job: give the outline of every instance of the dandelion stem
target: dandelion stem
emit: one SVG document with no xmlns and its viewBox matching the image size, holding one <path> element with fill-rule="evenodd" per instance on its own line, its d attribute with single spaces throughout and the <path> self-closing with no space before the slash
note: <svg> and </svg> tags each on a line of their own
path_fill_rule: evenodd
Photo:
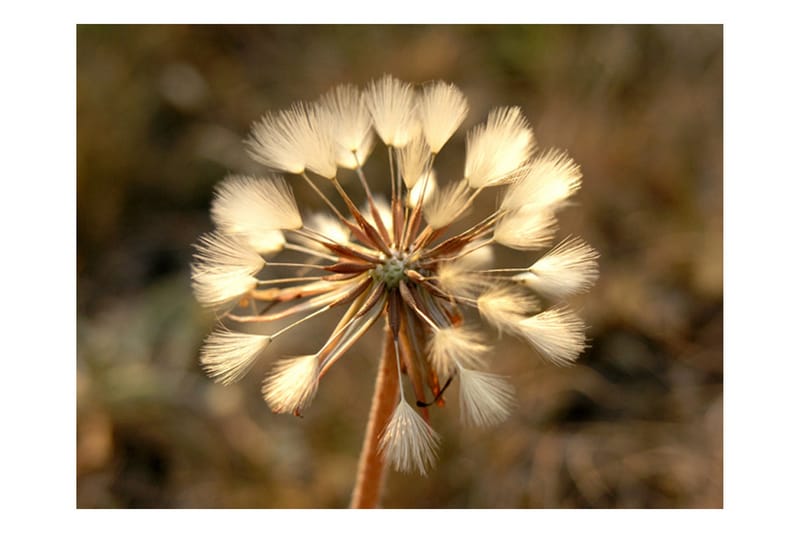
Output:
<svg viewBox="0 0 800 533">
<path fill-rule="evenodd" d="M 397 398 L 399 387 L 399 376 L 394 367 L 394 344 L 390 329 L 387 325 L 385 332 L 385 339 L 383 355 L 377 377 L 367 428 L 359 462 L 357 477 L 350 504 L 350 508 L 376 508 L 379 504 L 384 479 L 385 461 L 379 450 L 380 436 L 387 425 L 397 404 Z"/>
</svg>

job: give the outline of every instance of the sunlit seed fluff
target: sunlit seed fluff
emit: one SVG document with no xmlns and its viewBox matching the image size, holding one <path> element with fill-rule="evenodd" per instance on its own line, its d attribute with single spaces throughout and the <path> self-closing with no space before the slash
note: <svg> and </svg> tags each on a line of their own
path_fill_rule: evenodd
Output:
<svg viewBox="0 0 800 533">
<path fill-rule="evenodd" d="M 507 418 L 515 404 L 513 388 L 506 380 L 499 376 L 483 372 L 461 368 L 459 371 L 460 389 L 459 393 L 461 418 L 464 423 L 477 426 L 489 426 L 498 424 Z"/>
<path fill-rule="evenodd" d="M 495 328 L 502 332 L 515 329 L 520 321 L 539 309 L 539 302 L 527 292 L 514 287 L 502 286 L 496 286 L 483 293 L 477 300 L 478 309 L 482 317 Z"/>
<path fill-rule="evenodd" d="M 262 254 L 269 254 L 279 252 L 284 248 L 286 241 L 284 234 L 281 230 L 269 230 L 251 236 L 248 240 L 253 249 Z"/>
<path fill-rule="evenodd" d="M 424 476 L 427 470 L 434 461 L 439 438 L 435 432 L 407 402 L 401 400 L 381 436 L 380 441 L 380 449 L 387 461 L 398 471 L 409 472 L 415 469 Z"/>
<path fill-rule="evenodd" d="M 525 206 L 515 210 L 501 217 L 495 226 L 494 237 L 497 242 L 508 247 L 520 250 L 533 250 L 542 249 L 550 245 L 554 239 L 557 228 L 557 221 L 554 214 L 547 210 L 539 210 Z"/>
<path fill-rule="evenodd" d="M 349 229 L 345 226 L 335 217 L 324 212 L 315 212 L 304 217 L 304 228 L 322 235 L 332 242 L 338 244 L 344 244 L 348 242 L 350 237 Z M 309 248 L 322 252 L 328 252 L 328 248 L 316 240 L 300 236 L 295 238 Z"/>
<path fill-rule="evenodd" d="M 426 85 L 423 89 L 418 101 L 418 111 L 422 132 L 427 143 L 433 153 L 438 153 L 466 118 L 468 107 L 466 99 L 462 92 L 455 85 L 440 81 Z"/>
<path fill-rule="evenodd" d="M 196 252 L 194 256 L 199 269 L 242 270 L 255 275 L 264 265 L 264 259 L 244 241 L 238 237 L 217 232 L 211 232 L 200 237 L 198 242 L 195 246 Z"/>
<path fill-rule="evenodd" d="M 574 312 L 563 306 L 559 306 L 520 321 L 515 332 L 523 337 L 547 359 L 558 365 L 566 365 L 575 362 L 585 347 L 585 326 L 583 322 Z"/>
<path fill-rule="evenodd" d="M 248 141 L 251 156 L 257 161 L 269 167 L 298 175 L 308 169 L 324 177 L 332 179 L 336 174 L 335 149 L 331 129 L 331 119 L 319 106 L 305 103 L 295 103 L 290 109 L 267 113 L 260 121 L 253 125 Z"/>
<path fill-rule="evenodd" d="M 322 109 L 329 114 L 331 122 L 331 133 L 335 145 L 336 163 L 343 168 L 353 169 L 364 164 L 374 145 L 374 135 L 372 129 L 372 118 L 364 103 L 359 89 L 351 85 L 342 85 L 336 87 L 321 98 Z"/>
<path fill-rule="evenodd" d="M 281 177 L 259 178 L 235 175 L 228 177 L 217 186 L 211 208 L 211 217 L 220 230 L 229 234 L 241 236 L 260 252 L 276 251 L 283 243 L 283 234 L 277 234 L 274 230 L 287 229 L 299 229 L 303 224 L 292 191 Z"/>
<path fill-rule="evenodd" d="M 406 205 L 413 208 L 415 206 L 422 200 L 424 205 L 438 194 L 438 185 L 435 171 L 432 170 L 428 172 L 420 179 L 416 183 L 408 192 L 406 199 Z M 424 193 L 424 200 L 422 197 Z"/>
<path fill-rule="evenodd" d="M 490 349 L 482 335 L 477 331 L 463 327 L 450 326 L 433 331 L 429 341 L 428 351 L 430 360 L 439 376 L 451 376 L 459 366 L 472 368 L 484 366 L 485 362 L 483 358 Z"/>
<path fill-rule="evenodd" d="M 520 174 L 520 178 L 509 187 L 500 208 L 512 210 L 524 206 L 528 206 L 544 210 L 555 210 L 561 207 L 567 199 L 580 189 L 582 176 L 580 168 L 566 153 L 555 150 L 549 150 L 529 163 Z"/>
<path fill-rule="evenodd" d="M 475 297 L 492 285 L 492 281 L 485 276 L 473 271 L 475 267 L 468 259 L 472 254 L 469 254 L 455 261 L 445 261 L 439 264 L 436 279 L 440 286 L 446 291 L 454 296 L 467 297 Z"/>
<path fill-rule="evenodd" d="M 197 245 L 191 269 L 192 287 L 198 301 L 206 307 L 217 309 L 224 307 L 254 288 L 257 281 L 254 276 L 264 265 L 264 259 L 246 243 L 236 237 L 215 233 L 202 236 Z"/>
<path fill-rule="evenodd" d="M 452 140 L 468 111 L 464 95 L 450 83 L 438 81 L 417 88 L 387 75 L 360 90 L 348 84 L 336 87 L 313 103 L 298 103 L 285 110 L 267 114 L 253 126 L 248 143 L 254 158 L 281 173 L 303 174 L 296 182 L 326 213 L 301 215 L 284 179 L 232 176 L 218 185 L 211 209 L 217 232 L 201 239 L 192 266 L 192 283 L 199 302 L 217 310 L 218 326 L 201 347 L 200 362 L 211 378 L 226 384 L 242 378 L 274 338 L 288 331 L 311 330 L 316 354 L 278 360 L 260 387 L 265 401 L 275 412 L 297 414 L 309 408 L 321 380 L 370 331 L 383 326 L 392 363 L 381 370 L 397 372 L 396 408 L 368 425 L 383 458 L 397 470 L 426 472 L 434 461 L 439 439 L 426 420 L 446 414 L 445 395 L 459 396 L 461 419 L 469 425 L 488 426 L 505 420 L 514 404 L 511 385 L 501 377 L 486 372 L 492 347 L 470 324 L 476 313 L 494 336 L 512 334 L 532 344 L 543 356 L 561 365 L 574 360 L 585 344 L 583 322 L 563 307 L 540 312 L 539 297 L 550 301 L 586 289 L 597 277 L 597 253 L 579 240 L 567 240 L 548 253 L 538 252 L 521 265 L 494 264 L 494 251 L 504 246 L 522 250 L 547 249 L 556 235 L 556 215 L 580 187 L 580 168 L 562 152 L 536 152 L 534 133 L 518 107 L 495 108 L 486 120 L 468 133 L 463 176 L 436 175 L 433 166 L 448 163 L 437 154 Z M 477 200 L 484 187 L 508 185 L 491 210 L 466 216 L 486 204 Z M 387 153 L 364 164 L 378 138 L 388 145 Z M 248 332 L 273 323 L 272 337 L 231 331 L 236 325 Z M 391 191 L 391 203 L 373 193 Z M 266 255 L 283 250 L 284 256 Z"/>
<path fill-rule="evenodd" d="M 216 381 L 226 385 L 237 381 L 249 370 L 259 354 L 267 347 L 272 340 L 270 336 L 239 333 L 223 329 L 218 329 L 208 336 L 201 350 L 200 363 L 209 376 Z"/>
<path fill-rule="evenodd" d="M 516 178 L 516 171 L 530 158 L 535 142 L 533 132 L 518 107 L 503 107 L 491 111 L 486 123 L 475 127 L 469 133 L 467 137 L 465 172 L 464 176 L 471 187 L 476 188 L 498 185 L 510 182 Z"/>
<path fill-rule="evenodd" d="M 462 261 L 467 268 L 475 269 L 486 268 L 494 262 L 494 250 L 490 244 L 491 240 L 489 239 L 480 240 L 469 246 L 471 250 L 459 257 L 459 261 Z"/>
<path fill-rule="evenodd" d="M 370 83 L 363 94 L 365 104 L 372 116 L 374 126 L 379 136 L 386 145 L 399 148 L 405 146 L 412 138 L 419 127 L 416 115 L 415 104 L 415 94 L 412 86 L 386 74 L 381 78 Z"/>
<path fill-rule="evenodd" d="M 225 271 L 218 269 L 208 269 L 193 265 L 192 270 L 192 288 L 198 302 L 211 309 L 222 310 L 229 306 L 256 287 L 257 281 L 255 277 L 242 270 Z"/>
<path fill-rule="evenodd" d="M 560 299 L 587 291 L 595 282 L 598 276 L 598 269 L 597 260 L 600 254 L 580 238 L 574 237 L 563 241 L 529 267 L 529 271 L 516 275 L 513 279 L 524 284 L 531 289 L 551 299 Z"/>
<path fill-rule="evenodd" d="M 470 195 L 470 190 L 464 181 L 457 181 L 449 184 L 436 195 L 431 198 L 427 203 L 423 205 L 423 212 L 426 222 L 434 229 L 442 228 L 451 224 L 460 216 L 464 214 L 464 208 Z"/>
<path fill-rule="evenodd" d="M 265 400 L 273 411 L 279 413 L 292 413 L 296 411 L 302 411 L 312 400 L 316 393 L 319 379 L 319 358 L 315 355 L 307 355 L 283 359 L 275 364 L 271 372 L 266 378 L 262 387 L 262 393 Z"/>
<path fill-rule="evenodd" d="M 414 136 L 398 153 L 398 165 L 401 176 L 407 188 L 412 189 L 422 176 L 428 166 L 431 159 L 431 154 L 430 149 L 422 136 Z"/>
</svg>

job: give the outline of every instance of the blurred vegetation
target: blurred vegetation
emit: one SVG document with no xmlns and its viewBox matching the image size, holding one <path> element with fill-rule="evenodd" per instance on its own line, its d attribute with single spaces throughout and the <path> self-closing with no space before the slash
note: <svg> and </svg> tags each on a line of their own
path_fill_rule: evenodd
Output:
<svg viewBox="0 0 800 533">
<path fill-rule="evenodd" d="M 413 82 L 445 78 L 465 91 L 471 107 L 466 126 L 480 122 L 493 105 L 520 105 L 533 125 L 540 145 L 564 148 L 582 165 L 585 179 L 576 204 L 561 217 L 561 234 L 581 234 L 601 252 L 601 277 L 593 292 L 573 302 L 590 326 L 591 347 L 574 368 L 554 368 L 514 339 L 500 339 L 492 369 L 511 377 L 520 406 L 500 428 L 488 431 L 461 427 L 455 402 L 433 412 L 433 425 L 443 438 L 438 464 L 427 478 L 390 473 L 384 500 L 385 507 L 457 508 L 534 507 L 718 507 L 722 505 L 723 278 L 722 264 L 722 27 L 714 26 L 81 26 L 77 27 L 78 190 L 77 507 L 342 507 L 348 504 L 380 350 L 378 330 L 365 337 L 325 379 L 315 402 L 302 419 L 273 415 L 260 397 L 260 379 L 276 354 L 294 353 L 328 326 L 324 319 L 276 342 L 243 382 L 226 388 L 207 379 L 197 365 L 197 351 L 214 320 L 194 302 L 188 279 L 192 242 L 211 227 L 208 211 L 212 187 L 228 173 L 262 173 L 241 145 L 251 123 L 265 111 L 315 97 L 339 82 L 363 83 L 386 72 Z M 463 130 L 446 148 L 439 161 L 439 174 L 457 176 L 463 159 Z M 319 204 L 300 185 L 295 189 L 302 206 Z M 498 259 L 526 265 L 527 257 L 498 251 Z M 496 199 L 485 193 L 480 200 L 487 209 Z"/>
</svg>

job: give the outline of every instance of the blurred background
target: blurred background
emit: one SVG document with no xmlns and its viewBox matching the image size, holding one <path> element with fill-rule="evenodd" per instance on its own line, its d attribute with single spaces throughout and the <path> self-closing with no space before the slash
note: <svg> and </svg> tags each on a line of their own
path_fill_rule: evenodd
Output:
<svg viewBox="0 0 800 533">
<path fill-rule="evenodd" d="M 247 377 L 229 388 L 212 383 L 197 365 L 198 349 L 215 320 L 194 301 L 188 276 L 193 242 L 211 227 L 208 209 L 214 185 L 230 173 L 264 173 L 246 154 L 242 141 L 252 123 L 266 111 L 316 97 L 337 83 L 363 84 L 385 72 L 415 83 L 439 78 L 459 85 L 470 102 L 469 118 L 436 162 L 440 177 L 462 173 L 465 131 L 498 105 L 520 105 L 533 126 L 540 146 L 565 148 L 583 168 L 584 182 L 575 206 L 562 213 L 560 235 L 579 234 L 601 252 L 600 279 L 593 291 L 572 301 L 590 327 L 591 346 L 573 368 L 553 368 L 512 337 L 499 339 L 491 370 L 510 377 L 519 406 L 505 423 L 488 431 L 460 425 L 456 396 L 431 416 L 442 441 L 438 462 L 427 477 L 389 473 L 382 505 L 391 508 L 582 508 L 586 507 L 713 508 L 722 506 L 723 279 L 722 258 L 722 26 L 648 26 L 77 26 L 77 193 L 77 506 L 87 508 L 191 507 L 323 508 L 348 506 L 380 352 L 378 329 L 360 341 L 323 381 L 315 401 L 302 419 L 272 414 L 260 396 L 260 380 L 278 355 L 302 353 L 310 339 L 321 339 L 333 319 L 323 318 L 276 341 Z M 509 266 L 529 265 L 532 257 L 497 249 L 498 261 Z M 320 207 L 303 183 L 293 183 L 300 206 Z M 487 213 L 497 196 L 483 193 L 475 212 Z M 384 168 L 377 152 L 373 168 Z"/>
</svg>

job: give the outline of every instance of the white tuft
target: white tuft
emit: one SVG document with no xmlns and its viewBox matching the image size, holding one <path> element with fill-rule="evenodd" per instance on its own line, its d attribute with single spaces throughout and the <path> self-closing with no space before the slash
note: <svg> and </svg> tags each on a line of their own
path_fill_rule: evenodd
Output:
<svg viewBox="0 0 800 533">
<path fill-rule="evenodd" d="M 490 244 L 491 239 L 484 239 L 486 240 L 476 241 L 469 246 L 472 250 L 459 257 L 459 261 L 469 268 L 474 269 L 486 268 L 488 266 L 494 263 L 494 251 Z"/>
<path fill-rule="evenodd" d="M 427 469 L 434 461 L 439 438 L 435 432 L 407 402 L 401 400 L 381 436 L 380 441 L 380 450 L 397 471 L 408 472 L 415 468 L 420 474 L 425 475 Z"/>
<path fill-rule="evenodd" d="M 498 424 L 507 418 L 514 405 L 514 399 L 513 388 L 506 380 L 499 376 L 474 370 L 462 368 L 459 370 L 460 386 L 460 402 L 461 418 L 464 423 L 477 426 L 489 426 Z"/>
<path fill-rule="evenodd" d="M 436 278 L 443 289 L 452 295 L 468 297 L 473 297 L 491 285 L 491 281 L 488 277 L 472 271 L 474 267 L 465 257 L 452 261 L 443 261 L 438 264 L 437 274 Z"/>
<path fill-rule="evenodd" d="M 315 355 L 307 355 L 283 359 L 275 364 L 271 372 L 266 378 L 262 387 L 262 393 L 265 400 L 273 411 L 279 413 L 292 413 L 301 411 L 308 405 L 316 394 L 319 378 L 319 358 Z"/>
<path fill-rule="evenodd" d="M 525 206 L 501 217 L 495 227 L 494 237 L 497 242 L 511 248 L 522 250 L 533 250 L 545 248 L 552 243 L 557 229 L 557 221 L 552 211 L 533 208 Z"/>
<path fill-rule="evenodd" d="M 203 368 L 211 378 L 220 383 L 227 385 L 240 379 L 250 368 L 259 354 L 268 346 L 272 339 L 270 336 L 239 333 L 219 328 L 207 337 L 201 351 L 200 361 Z"/>
<path fill-rule="evenodd" d="M 436 179 L 436 175 L 434 170 L 431 170 L 420 179 L 416 183 L 408 192 L 406 199 L 406 205 L 411 208 L 415 207 L 420 201 L 421 197 L 424 192 L 423 205 L 432 199 L 438 192 L 438 185 Z"/>
<path fill-rule="evenodd" d="M 600 254 L 578 237 L 565 240 L 538 260 L 525 272 L 512 278 L 522 283 L 541 294 L 552 299 L 562 299 L 588 290 L 595 282 L 598 276 L 597 260 Z"/>
<path fill-rule="evenodd" d="M 438 375 L 443 376 L 452 374 L 458 366 L 474 367 L 483 366 L 484 362 L 482 358 L 489 350 L 484 338 L 479 332 L 468 328 L 451 326 L 434 330 L 429 341 L 428 350 L 430 361 Z"/>
<path fill-rule="evenodd" d="M 264 259 L 246 243 L 235 237 L 216 233 L 212 233 L 200 237 L 191 268 L 192 285 L 196 298 L 202 305 L 217 309 L 229 304 L 254 288 L 257 281 L 254 276 L 264 265 Z"/>
<path fill-rule="evenodd" d="M 248 143 L 252 157 L 259 162 L 276 169 L 295 174 L 299 174 L 308 169 L 331 180 L 336 174 L 335 148 L 332 136 L 332 122 L 330 116 L 320 106 L 304 103 L 295 103 L 287 110 L 267 113 L 261 120 L 253 125 Z"/>
<path fill-rule="evenodd" d="M 465 178 L 471 187 L 476 188 L 504 184 L 515 179 L 518 169 L 531 155 L 535 142 L 533 133 L 518 107 L 503 107 L 491 111 L 485 124 L 478 125 L 468 133 L 466 147 Z"/>
<path fill-rule="evenodd" d="M 374 135 L 372 131 L 372 121 L 369 111 L 364 104 L 360 91 L 352 85 L 342 85 L 334 88 L 321 98 L 322 111 L 330 116 L 331 124 L 331 134 L 335 145 L 336 163 L 343 168 L 354 169 L 364 164 L 374 145 Z"/>
<path fill-rule="evenodd" d="M 339 219 L 324 212 L 317 212 L 305 216 L 304 227 L 318 233 L 322 234 L 333 242 L 339 244 L 346 244 L 349 240 L 350 234 L 349 229 L 340 222 Z M 298 235 L 294 237 L 300 242 L 312 249 L 324 252 L 329 252 L 327 248 L 316 240 Z"/>
<path fill-rule="evenodd" d="M 387 146 L 402 147 L 408 143 L 419 129 L 419 125 L 415 113 L 415 94 L 412 86 L 386 74 L 378 80 L 372 81 L 364 92 L 364 102 L 372 116 L 374 126 L 379 136 Z"/>
<path fill-rule="evenodd" d="M 235 175 L 228 177 L 216 187 L 215 196 L 211 206 L 211 217 L 219 229 L 225 233 L 240 236 L 246 240 L 258 251 L 263 253 L 277 251 L 284 245 L 283 233 L 275 231 L 282 229 L 299 229 L 303 223 L 291 190 L 281 177 L 276 176 L 266 179 Z"/>
<path fill-rule="evenodd" d="M 526 291 L 520 290 L 515 287 L 499 286 L 491 289 L 482 294 L 477 300 L 478 310 L 483 318 L 501 332 L 515 329 L 520 321 L 539 309 L 539 302 Z"/>
<path fill-rule="evenodd" d="M 431 159 L 431 151 L 422 136 L 415 136 L 402 148 L 398 152 L 398 165 L 401 176 L 407 188 L 410 189 L 415 185 L 422 176 L 428 166 Z"/>
<path fill-rule="evenodd" d="M 546 358 L 557 365 L 566 365 L 576 361 L 585 346 L 585 326 L 583 322 L 574 312 L 563 306 L 559 306 L 526 319 L 519 322 L 516 332 L 524 338 Z"/>
<path fill-rule="evenodd" d="M 283 232 L 280 230 L 269 230 L 250 237 L 248 241 L 252 248 L 262 254 L 268 254 L 278 252 L 284 248 L 286 241 Z"/>
<path fill-rule="evenodd" d="M 464 207 L 470 196 L 470 191 L 465 181 L 458 181 L 449 184 L 444 190 L 440 189 L 439 193 L 431 197 L 429 201 L 423 205 L 423 211 L 425 219 L 433 229 L 439 229 L 449 225 L 465 212 Z"/>
<path fill-rule="evenodd" d="M 543 154 L 537 157 L 521 171 L 519 179 L 509 187 L 500 208 L 512 210 L 524 206 L 534 206 L 538 209 L 547 210 L 556 210 L 562 206 L 565 201 L 580 189 L 582 176 L 580 168 L 566 153 L 553 150 L 549 150 Z"/>
<path fill-rule="evenodd" d="M 418 113 L 423 134 L 432 153 L 438 153 L 466 118 L 468 107 L 466 99 L 462 92 L 455 86 L 441 81 L 437 81 L 424 87 L 418 103 Z"/>
</svg>

